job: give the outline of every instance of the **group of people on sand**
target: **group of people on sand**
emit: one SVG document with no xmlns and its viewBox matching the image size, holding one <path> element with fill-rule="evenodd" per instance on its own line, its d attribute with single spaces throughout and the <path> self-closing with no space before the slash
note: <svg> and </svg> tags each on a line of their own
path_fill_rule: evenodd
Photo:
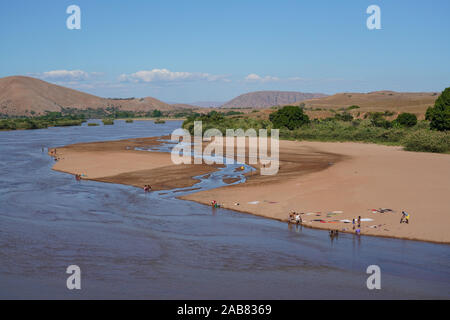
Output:
<svg viewBox="0 0 450 320">
<path fill-rule="evenodd" d="M 291 211 L 289 214 L 289 218 L 288 222 L 291 223 L 297 224 L 298 225 L 303 223 L 301 215 L 304 213 L 296 213 L 295 211 Z M 361 224 L 362 220 L 360 215 L 358 218 L 353 218 L 352 220 L 353 230 L 357 236 L 361 234 Z M 409 224 L 410 216 L 410 214 L 404 211 L 402 211 L 402 216 L 400 220 L 400 223 L 404 223 Z M 339 231 L 337 230 L 330 230 L 329 233 L 330 238 L 334 238 L 338 236 Z M 385 211 L 393 211 L 389 209 Z M 344 232 L 347 229 L 343 229 Z"/>
<path fill-rule="evenodd" d="M 297 224 L 298 225 L 303 223 L 301 215 L 302 214 L 304 213 L 298 213 L 294 211 L 291 211 L 289 214 L 289 222 Z"/>
<path fill-rule="evenodd" d="M 59 159 L 59 157 L 57 155 L 57 150 L 55 147 L 54 149 L 50 149 L 49 153 L 50 153 L 51 156 L 53 156 L 55 161 L 58 161 Z"/>
<path fill-rule="evenodd" d="M 361 232 L 361 216 L 357 216 L 359 217 L 357 219 L 353 218 L 352 220 L 353 230 L 355 230 L 355 232 L 358 236 Z M 357 229 L 355 226 L 357 222 Z"/>
<path fill-rule="evenodd" d="M 143 188 L 145 192 L 150 192 L 152 189 L 150 185 L 144 185 L 144 188 Z"/>
</svg>

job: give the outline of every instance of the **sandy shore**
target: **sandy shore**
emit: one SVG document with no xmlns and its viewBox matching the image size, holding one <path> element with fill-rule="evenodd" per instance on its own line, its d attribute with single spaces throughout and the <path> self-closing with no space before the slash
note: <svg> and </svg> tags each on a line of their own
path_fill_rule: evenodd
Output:
<svg viewBox="0 0 450 320">
<path fill-rule="evenodd" d="M 250 178 L 246 184 L 199 192 L 182 198 L 207 204 L 212 198 L 227 208 L 270 218 L 287 221 L 289 212 L 293 210 L 302 213 L 303 225 L 316 228 L 353 232 L 352 223 L 345 223 L 340 221 L 356 218 L 371 219 L 361 223 L 361 234 L 437 242 L 450 243 L 450 155 L 425 153 L 407 152 L 398 147 L 356 143 L 333 143 L 281 141 L 280 150 L 309 150 L 318 154 L 340 154 L 342 159 L 322 170 L 304 174 L 290 174 L 288 178 L 283 178 L 283 173 L 272 178 L 259 177 L 255 179 Z M 402 209 L 411 215 L 409 224 L 399 224 Z M 387 208 L 395 211 L 383 213 L 372 211 L 381 208 Z"/>
<path fill-rule="evenodd" d="M 361 234 L 446 243 L 450 243 L 450 155 L 406 152 L 400 148 L 371 144 L 280 141 L 280 172 L 274 176 L 251 175 L 245 184 L 195 193 L 181 198 L 207 204 L 214 200 L 227 208 L 287 222 L 289 212 L 293 210 L 302 214 L 303 225 L 314 228 L 335 229 L 346 232 L 353 232 L 352 224 L 340 221 L 360 217 L 369 221 L 362 221 Z M 53 168 L 62 172 L 85 174 L 83 178 L 106 182 L 126 184 L 141 187 L 148 183 L 156 190 L 190 186 L 197 182 L 191 177 L 213 171 L 216 167 L 204 165 L 172 165 L 170 154 L 138 151 L 133 148 L 158 144 L 156 137 L 108 142 L 80 144 L 57 148 L 58 161 Z M 411 215 L 409 224 L 399 224 L 402 209 Z M 372 211 L 381 208 L 388 208 L 395 211 L 383 213 Z"/>
<path fill-rule="evenodd" d="M 59 160 L 53 165 L 54 170 L 67 173 L 82 175 L 82 179 L 136 186 L 141 188 L 145 185 L 151 185 L 152 190 L 162 190 L 192 186 L 199 181 L 192 177 L 216 171 L 219 166 L 197 165 L 173 165 L 169 153 L 139 151 L 135 150 L 136 147 L 143 148 L 159 145 L 159 138 L 130 139 L 126 140 L 77 144 L 51 149 L 49 154 Z"/>
</svg>

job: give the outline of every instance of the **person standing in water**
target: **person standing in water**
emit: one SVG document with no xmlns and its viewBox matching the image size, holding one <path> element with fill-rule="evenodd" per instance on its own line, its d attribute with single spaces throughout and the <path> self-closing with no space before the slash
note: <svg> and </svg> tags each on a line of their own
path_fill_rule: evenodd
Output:
<svg viewBox="0 0 450 320">
<path fill-rule="evenodd" d="M 297 225 L 302 223 L 302 219 L 300 215 L 300 214 L 297 213 L 295 216 L 295 220 Z"/>
</svg>

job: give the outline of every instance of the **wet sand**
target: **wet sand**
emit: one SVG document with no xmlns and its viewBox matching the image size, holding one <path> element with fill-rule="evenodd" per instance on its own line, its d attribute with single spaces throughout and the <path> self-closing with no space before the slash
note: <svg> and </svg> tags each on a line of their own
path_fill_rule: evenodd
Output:
<svg viewBox="0 0 450 320">
<path fill-rule="evenodd" d="M 323 229 L 334 229 L 343 232 L 353 232 L 352 224 L 340 221 L 356 218 L 371 219 L 361 223 L 361 234 L 446 243 L 450 243 L 450 199 L 448 195 L 450 188 L 450 155 L 407 152 L 398 147 L 356 143 L 333 143 L 280 141 L 280 169 L 278 174 L 273 176 L 262 176 L 257 172 L 249 175 L 247 183 L 199 192 L 180 198 L 208 204 L 214 199 L 225 208 L 287 222 L 289 212 L 294 211 L 302 214 L 304 226 Z M 147 138 L 107 142 L 80 144 L 57 148 L 58 161 L 53 168 L 62 172 L 85 174 L 84 178 L 98 181 L 131 185 L 139 187 L 149 183 L 156 190 L 192 186 L 197 181 L 191 177 L 214 171 L 218 166 L 196 165 L 173 165 L 168 153 L 136 151 L 134 147 L 144 147 L 157 144 L 157 138 Z M 399 224 L 402 209 L 411 215 L 410 224 Z M 393 212 L 380 213 L 371 210 L 389 207 Z"/>
<path fill-rule="evenodd" d="M 208 173 L 217 170 L 218 166 L 198 165 L 173 165 L 169 153 L 139 151 L 134 148 L 145 148 L 160 145 L 159 139 L 166 139 L 170 137 L 154 137 L 150 138 L 131 139 L 115 141 L 87 143 L 76 144 L 58 148 L 50 149 L 49 154 L 57 159 L 53 169 L 62 172 L 82 175 L 82 179 L 121 184 L 143 188 L 144 185 L 150 185 L 153 190 L 165 190 L 192 186 L 199 181 L 191 177 Z"/>
</svg>

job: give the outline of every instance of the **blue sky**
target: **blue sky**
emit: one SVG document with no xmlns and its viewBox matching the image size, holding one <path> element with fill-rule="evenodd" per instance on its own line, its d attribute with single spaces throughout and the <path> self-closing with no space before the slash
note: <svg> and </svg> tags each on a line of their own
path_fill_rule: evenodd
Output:
<svg viewBox="0 0 450 320">
<path fill-rule="evenodd" d="M 0 77 L 14 75 L 28 75 L 105 97 L 152 96 L 168 102 L 224 101 L 246 92 L 258 90 L 284 90 L 332 93 L 347 91 L 362 92 L 381 90 L 412 91 L 440 91 L 450 85 L 450 18 L 450 1 L 359 0 L 271 1 L 236 0 L 218 1 L 186 0 L 182 1 L 120 0 L 62 0 L 16 1 L 0 1 Z M 69 30 L 66 26 L 66 8 L 73 3 L 81 8 L 81 30 Z M 367 7 L 374 4 L 381 8 L 381 30 L 370 30 L 366 27 Z"/>
</svg>

